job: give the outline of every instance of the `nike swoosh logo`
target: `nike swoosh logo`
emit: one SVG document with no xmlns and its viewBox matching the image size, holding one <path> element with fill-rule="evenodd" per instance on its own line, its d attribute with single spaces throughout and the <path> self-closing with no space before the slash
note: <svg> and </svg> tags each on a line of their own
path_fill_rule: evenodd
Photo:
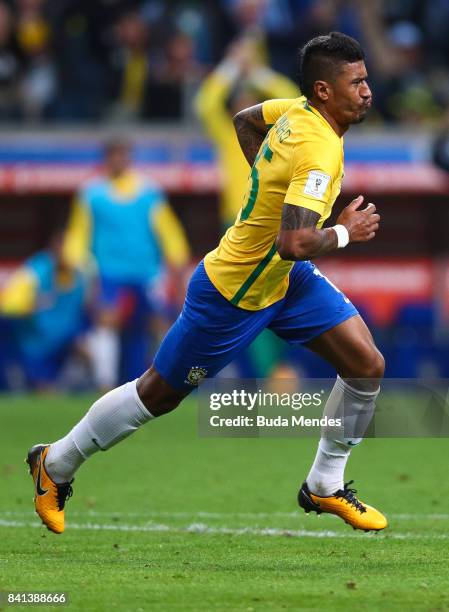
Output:
<svg viewBox="0 0 449 612">
<path fill-rule="evenodd" d="M 48 491 L 48 489 L 43 489 L 41 485 L 41 475 L 42 461 L 42 457 L 39 462 L 38 471 L 36 482 L 36 492 L 38 496 L 42 496 L 46 494 Z"/>
</svg>

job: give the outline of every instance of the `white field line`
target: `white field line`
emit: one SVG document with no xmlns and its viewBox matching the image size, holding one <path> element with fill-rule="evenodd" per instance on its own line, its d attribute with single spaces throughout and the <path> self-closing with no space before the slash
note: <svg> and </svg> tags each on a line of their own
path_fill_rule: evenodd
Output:
<svg viewBox="0 0 449 612">
<path fill-rule="evenodd" d="M 155 511 L 137 512 L 103 511 L 88 510 L 84 511 L 69 511 L 70 516 L 85 517 L 92 517 L 127 518 L 131 517 L 150 518 L 183 519 L 189 518 L 210 519 L 251 519 L 253 520 L 270 518 L 292 519 L 305 518 L 303 512 L 300 510 L 292 512 L 262 512 L 258 513 L 226 512 L 227 513 L 201 511 L 191 512 L 177 511 L 173 512 Z M 439 520 L 444 521 L 449 519 L 449 514 L 442 513 L 422 514 L 401 513 L 399 514 L 387 514 L 388 518 L 399 521 L 404 520 L 429 520 L 427 521 Z M 33 510 L 25 511 L 0 511 L 0 516 L 34 516 Z"/>
<path fill-rule="evenodd" d="M 180 533 L 234 535 L 277 536 L 302 538 L 306 537 L 315 538 L 337 538 L 341 539 L 352 538 L 360 539 L 364 537 L 370 540 L 386 539 L 409 540 L 421 539 L 430 540 L 449 540 L 449 534 L 425 534 L 403 533 L 371 534 L 367 536 L 366 534 L 344 533 L 327 530 L 323 531 L 292 530 L 276 528 L 264 528 L 242 527 L 238 528 L 228 527 L 215 527 L 200 523 L 193 523 L 184 527 L 176 527 L 158 523 L 144 525 L 88 523 L 84 524 L 71 523 L 67 526 L 69 530 L 103 531 L 128 532 L 149 532 Z M 0 528 L 44 528 L 40 522 L 29 522 L 0 519 Z"/>
</svg>

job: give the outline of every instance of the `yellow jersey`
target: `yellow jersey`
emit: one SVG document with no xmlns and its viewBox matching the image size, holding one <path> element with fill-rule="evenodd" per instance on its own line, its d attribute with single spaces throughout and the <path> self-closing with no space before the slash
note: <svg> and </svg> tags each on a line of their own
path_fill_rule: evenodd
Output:
<svg viewBox="0 0 449 612">
<path fill-rule="evenodd" d="M 322 226 L 331 213 L 333 205 L 340 192 L 344 169 L 343 141 L 319 112 L 307 102 L 305 96 L 291 100 L 269 100 L 262 105 L 265 123 L 272 126 L 260 148 L 250 173 L 246 192 L 240 212 L 235 223 L 225 234 L 218 247 L 205 257 L 205 269 L 210 279 L 219 292 L 234 305 L 249 310 L 259 310 L 267 307 L 284 297 L 288 288 L 290 271 L 295 262 L 282 260 L 276 249 L 276 239 L 280 228 L 283 204 L 297 205 L 317 212 L 320 216 L 318 227 Z"/>
</svg>

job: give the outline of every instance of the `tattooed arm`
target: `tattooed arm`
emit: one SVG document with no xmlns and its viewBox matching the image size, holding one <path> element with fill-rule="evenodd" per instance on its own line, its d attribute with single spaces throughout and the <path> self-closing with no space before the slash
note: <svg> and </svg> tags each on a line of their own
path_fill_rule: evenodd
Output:
<svg viewBox="0 0 449 612">
<path fill-rule="evenodd" d="M 262 108 L 262 104 L 258 104 L 241 111 L 234 116 L 233 120 L 240 146 L 250 166 L 252 166 L 258 151 L 269 129 L 264 120 Z"/>
<path fill-rule="evenodd" d="M 298 103 L 298 98 L 275 98 L 240 111 L 233 119 L 236 132 L 242 150 L 249 164 L 252 166 L 260 146 L 269 130 L 281 116 L 285 114 L 293 105 Z"/>
<path fill-rule="evenodd" d="M 281 226 L 277 241 L 277 249 L 282 259 L 291 260 L 307 260 L 329 252 L 337 248 L 337 233 L 331 228 L 327 228 L 323 230 L 316 229 L 316 226 L 320 218 L 319 214 L 308 209 L 295 205 L 285 204 L 283 208 Z"/>
<path fill-rule="evenodd" d="M 337 233 L 333 228 L 317 229 L 316 226 L 320 218 L 319 214 L 306 208 L 294 205 L 285 204 L 282 213 L 281 227 L 277 239 L 277 250 L 282 259 L 293 261 L 313 259 L 334 250 L 338 247 Z M 358 210 L 363 202 L 363 197 L 359 196 L 343 209 L 337 220 L 337 224 L 346 227 L 350 242 L 365 242 L 371 240 L 375 235 L 379 227 L 380 216 L 376 212 L 376 207 L 371 203 L 364 209 Z"/>
</svg>

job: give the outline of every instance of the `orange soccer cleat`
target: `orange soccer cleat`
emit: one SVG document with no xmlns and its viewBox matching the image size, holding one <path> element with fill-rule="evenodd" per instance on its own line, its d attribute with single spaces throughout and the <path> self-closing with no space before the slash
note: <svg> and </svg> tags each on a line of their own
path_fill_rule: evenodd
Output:
<svg viewBox="0 0 449 612">
<path fill-rule="evenodd" d="M 360 529 L 366 531 L 378 531 L 387 527 L 388 523 L 386 517 L 376 509 L 360 501 L 356 496 L 356 490 L 348 488 L 353 482 L 352 480 L 344 485 L 343 489 L 336 491 L 334 495 L 326 497 L 321 497 L 314 494 L 310 491 L 306 482 L 304 482 L 298 494 L 298 504 L 308 513 L 314 510 L 317 514 L 328 513 L 338 516 L 355 529 Z"/>
<path fill-rule="evenodd" d="M 56 484 L 50 477 L 46 471 L 45 466 L 45 458 L 48 453 L 49 445 L 34 445 L 29 451 L 26 461 L 28 463 L 35 487 L 35 494 L 34 498 L 35 510 L 41 519 L 44 525 L 51 531 L 58 534 L 64 532 L 64 506 L 68 498 L 72 496 L 72 492 L 71 482 Z"/>
</svg>

